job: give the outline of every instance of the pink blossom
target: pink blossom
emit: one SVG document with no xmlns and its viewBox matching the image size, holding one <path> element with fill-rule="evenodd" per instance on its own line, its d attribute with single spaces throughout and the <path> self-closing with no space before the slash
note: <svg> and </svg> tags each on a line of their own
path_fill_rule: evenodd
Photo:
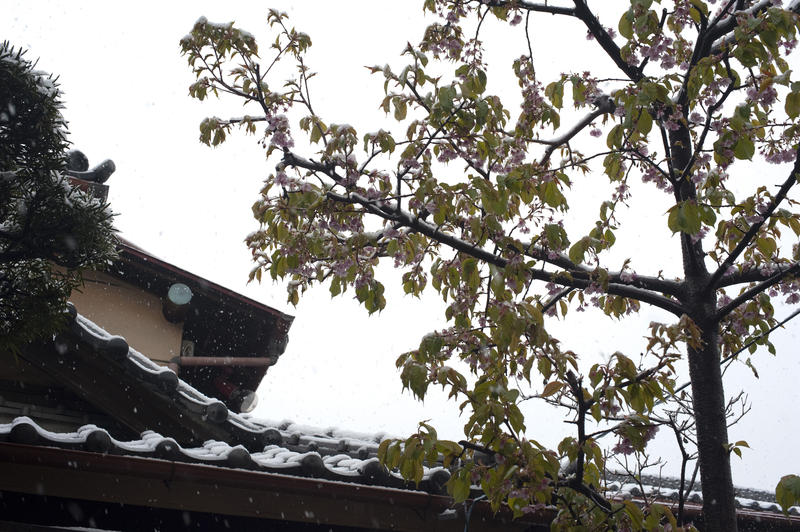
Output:
<svg viewBox="0 0 800 532">
<path fill-rule="evenodd" d="M 691 242 L 695 243 L 703 239 L 707 234 L 709 230 L 708 226 L 703 226 L 698 232 L 690 236 Z"/>
<path fill-rule="evenodd" d="M 612 448 L 613 452 L 625 455 L 630 455 L 634 453 L 634 449 L 631 442 L 628 438 L 623 438 L 618 441 L 618 443 Z"/>
<path fill-rule="evenodd" d="M 289 178 L 284 171 L 279 171 L 275 176 L 275 183 L 280 186 L 285 187 L 289 186 L 293 181 L 293 179 Z"/>
<path fill-rule="evenodd" d="M 271 144 L 280 148 L 290 148 L 294 146 L 294 141 L 291 139 L 288 118 L 284 115 L 276 115 L 268 118 L 267 134 L 271 135 Z"/>
<path fill-rule="evenodd" d="M 779 150 L 769 153 L 764 154 L 765 160 L 770 163 L 775 164 L 779 164 L 784 163 L 793 162 L 795 158 L 795 151 L 791 149 L 786 149 L 784 150 Z"/>
</svg>

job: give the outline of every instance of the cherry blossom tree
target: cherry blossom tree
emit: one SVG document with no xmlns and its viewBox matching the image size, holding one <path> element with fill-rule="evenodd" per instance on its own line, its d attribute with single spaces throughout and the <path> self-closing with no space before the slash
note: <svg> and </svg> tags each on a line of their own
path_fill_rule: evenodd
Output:
<svg viewBox="0 0 800 532">
<path fill-rule="evenodd" d="M 703 530 L 734 531 L 737 527 L 730 457 L 747 444 L 727 439 L 736 397 L 726 399 L 720 363 L 763 345 L 774 352 L 768 333 L 776 324 L 772 302 L 798 303 L 800 212 L 791 194 L 800 172 L 800 89 L 787 60 L 797 42 L 799 4 L 765 0 L 631 0 L 622 6 L 590 6 L 586 0 L 539 2 L 524 0 L 425 0 L 424 9 L 438 16 L 417 45 L 407 45 L 404 68 L 371 67 L 386 83 L 381 105 L 397 125 L 366 134 L 349 125 L 329 123 L 311 105 L 312 72 L 305 60 L 311 37 L 289 26 L 286 15 L 272 10 L 267 21 L 274 33 L 268 50 L 258 49 L 254 36 L 232 25 L 199 20 L 180 45 L 196 75 L 189 94 L 198 99 L 225 94 L 241 99 L 254 114 L 236 118 L 207 118 L 200 126 L 202 142 L 216 147 L 237 127 L 256 136 L 276 165 L 252 210 L 261 227 L 246 239 L 256 264 L 251 278 L 288 279 L 288 300 L 294 304 L 309 286 L 326 282 L 333 297 L 352 291 L 370 314 L 387 305 L 376 266 L 386 260 L 401 271 L 404 292 L 416 295 L 433 288 L 445 301 L 448 327 L 425 336 L 417 348 L 397 359 L 403 384 L 422 399 L 431 385 L 442 385 L 469 416 L 461 442 L 441 440 L 427 422 L 410 438 L 382 443 L 381 460 L 413 481 L 421 479 L 423 462 L 441 460 L 453 472 L 448 487 L 456 502 L 470 498 L 471 486 L 479 486 L 495 508 L 505 503 L 519 516 L 556 504 L 555 528 L 688 530 L 682 500 L 693 483 L 689 464 L 698 463 L 703 495 Z M 614 320 L 639 311 L 643 304 L 663 310 L 664 322 L 651 323 L 641 357 L 616 352 L 605 362 L 587 367 L 548 330 L 548 324 L 594 306 Z M 659 427 L 673 431 L 683 459 L 678 511 L 646 499 L 643 506 L 617 500 L 605 489 L 605 472 L 624 462 L 634 476 L 647 466 L 645 447 Z M 530 21 L 539 15 L 572 18 L 575 32 L 548 52 L 573 46 L 600 49 L 608 60 L 595 71 L 565 72 L 551 80 L 537 76 L 537 53 L 528 33 Z M 673 274 L 635 270 L 637 243 L 619 219 L 649 187 L 663 195 L 653 210 L 666 228 L 661 260 Z M 497 19 L 527 38 L 511 67 L 519 87 L 514 99 L 490 93 L 485 51 L 494 44 L 481 33 L 487 18 Z M 544 401 L 564 410 L 575 431 L 552 450 L 538 443 L 522 412 L 525 401 Z M 587 232 L 571 223 L 570 204 L 594 202 L 597 214 Z M 797 477 L 788 474 L 777 488 L 783 505 L 795 504 L 800 496 Z M 603 175 L 610 185 L 607 198 L 581 197 L 587 181 Z M 606 257 L 625 245 L 632 255 L 615 271 Z M 691 387 L 679 390 L 675 371 L 687 363 Z M 280 77 L 287 62 L 294 70 Z"/>
</svg>

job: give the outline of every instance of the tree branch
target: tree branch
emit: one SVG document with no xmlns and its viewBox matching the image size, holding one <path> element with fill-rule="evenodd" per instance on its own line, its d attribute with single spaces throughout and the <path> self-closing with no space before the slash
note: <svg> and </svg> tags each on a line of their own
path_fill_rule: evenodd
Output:
<svg viewBox="0 0 800 532">
<path fill-rule="evenodd" d="M 728 256 L 714 273 L 705 288 L 706 293 L 714 290 L 722 277 L 749 245 L 760 229 L 787 195 L 792 186 L 797 182 L 797 178 L 800 173 L 800 146 L 798 146 L 795 162 L 792 170 L 789 176 L 783 184 L 777 194 L 770 203 L 766 210 L 761 215 L 760 220 L 752 225 L 736 247 Z"/>
<path fill-rule="evenodd" d="M 546 3 L 543 4 L 530 2 L 525 0 L 512 1 L 506 0 L 481 0 L 480 3 L 490 7 L 514 7 L 531 12 L 541 12 L 562 15 L 575 16 L 575 9 L 571 8 L 556 6 L 551 6 Z"/>
<path fill-rule="evenodd" d="M 584 128 L 601 115 L 614 112 L 615 108 L 614 101 L 609 97 L 604 95 L 596 100 L 597 108 L 586 116 L 569 130 L 559 137 L 548 141 L 536 140 L 540 143 L 549 145 L 538 164 L 544 166 L 548 161 L 554 151 L 561 146 L 567 143 Z"/>
<path fill-rule="evenodd" d="M 612 513 L 613 509 L 610 503 L 601 495 L 591 488 L 583 483 L 578 481 L 577 480 L 571 481 L 566 483 L 566 486 L 587 497 L 599 507 L 607 513 Z"/>
<path fill-rule="evenodd" d="M 737 15 L 740 14 L 755 15 L 766 9 L 772 5 L 772 0 L 762 0 L 749 8 L 744 10 L 736 10 L 725 18 L 714 21 L 709 27 L 709 41 L 715 42 L 722 37 L 733 31 L 738 24 Z M 795 1 L 787 7 L 788 10 L 796 13 L 800 13 L 800 2 Z"/>
<path fill-rule="evenodd" d="M 707 135 L 711 128 L 711 124 L 714 113 L 720 108 L 735 90 L 735 79 L 730 64 L 727 53 L 723 59 L 730 82 L 723 93 L 715 103 L 709 107 L 706 113 L 706 118 L 704 122 L 703 128 L 696 143 L 690 160 L 686 166 L 681 172 L 681 179 L 685 176 L 687 172 L 690 172 L 698 157 L 698 154 L 702 152 Z M 687 89 L 688 75 L 681 90 L 682 97 L 685 97 L 685 92 Z"/>
<path fill-rule="evenodd" d="M 797 262 L 787 269 L 778 272 L 762 282 L 752 287 L 741 294 L 726 305 L 718 309 L 714 317 L 715 320 L 720 320 L 729 314 L 739 306 L 770 287 L 778 283 L 788 276 L 800 272 L 800 262 Z"/>
<path fill-rule="evenodd" d="M 575 10 L 575 16 L 582 20 L 587 27 L 589 31 L 612 60 L 630 79 L 636 82 L 640 81 L 644 77 L 638 68 L 627 63 L 621 56 L 620 49 L 608 33 L 602 26 L 599 21 L 589 9 L 586 0 L 574 0 Z"/>
<path fill-rule="evenodd" d="M 376 216 L 399 224 L 460 252 L 464 253 L 484 262 L 504 269 L 508 263 L 507 259 L 441 230 L 440 226 L 432 224 L 409 212 L 401 209 L 395 204 L 379 200 L 371 200 L 360 194 L 351 191 L 343 194 L 327 191 L 326 196 L 333 201 L 359 205 Z M 679 316 L 686 312 L 680 303 L 650 290 L 616 283 L 609 283 L 605 293 L 630 298 L 655 306 Z M 533 279 L 579 289 L 585 289 L 594 282 L 586 274 L 585 278 L 576 278 L 575 273 L 579 277 L 585 277 L 580 272 L 563 271 L 557 272 L 529 269 L 529 273 Z M 302 168 L 323 173 L 339 183 L 342 179 L 335 171 L 333 166 L 319 163 L 300 157 L 287 150 L 284 154 L 282 165 Z"/>
<path fill-rule="evenodd" d="M 717 289 L 744 283 L 748 283 L 759 282 L 767 280 L 771 275 L 764 273 L 764 268 L 750 267 L 739 272 L 735 272 L 723 276 L 717 284 Z M 780 269 L 782 265 L 781 263 L 773 263 L 769 265 Z"/>
<path fill-rule="evenodd" d="M 710 39 L 712 43 L 710 47 L 707 55 L 714 55 L 719 53 L 726 47 L 735 43 L 736 39 L 730 34 L 735 28 L 737 24 L 735 13 L 720 21 L 713 27 L 710 33 Z M 762 0 L 762 1 L 748 9 L 741 12 L 749 14 L 757 14 L 771 5 L 770 0 Z M 800 15 L 800 1 L 795 1 L 784 9 Z"/>
<path fill-rule="evenodd" d="M 575 288 L 568 287 L 563 289 L 556 294 L 552 297 L 543 305 L 541 310 L 542 314 L 546 314 L 554 305 L 564 297 L 568 295 Z"/>
<path fill-rule="evenodd" d="M 626 285 L 671 295 L 678 296 L 683 293 L 683 288 L 681 283 L 655 277 L 634 275 L 633 280 L 624 280 L 623 272 L 608 272 L 608 282 L 615 284 Z M 530 257 L 564 269 L 575 278 L 584 279 L 590 279 L 594 271 L 582 265 L 576 265 L 566 255 L 539 247 L 531 245 L 525 247 L 523 254 Z M 519 252 L 516 248 L 512 251 Z"/>
</svg>

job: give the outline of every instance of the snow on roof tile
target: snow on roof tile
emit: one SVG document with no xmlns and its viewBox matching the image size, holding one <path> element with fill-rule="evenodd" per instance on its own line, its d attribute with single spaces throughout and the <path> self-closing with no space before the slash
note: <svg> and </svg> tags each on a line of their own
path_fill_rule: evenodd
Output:
<svg viewBox="0 0 800 532">
<path fill-rule="evenodd" d="M 154 388 L 171 393 L 176 400 L 170 403 L 190 415 L 200 416 L 207 422 L 222 426 L 228 436 L 227 441 L 209 440 L 199 447 L 183 448 L 173 439 L 152 431 L 143 432 L 140 440 L 119 441 L 111 437 L 108 432 L 94 425 L 85 425 L 73 433 L 56 433 L 42 428 L 29 418 L 20 416 L 8 424 L 0 424 L 0 441 L 9 441 L 198 463 L 223 467 L 233 467 L 405 489 L 418 489 L 439 494 L 445 493 L 445 483 L 451 474 L 442 467 L 424 468 L 423 481 L 417 486 L 386 470 L 377 460 L 378 443 L 389 436 L 383 433 L 374 434 L 344 430 L 336 427 L 320 428 L 284 420 L 279 422 L 255 418 L 249 414 L 237 414 L 228 410 L 222 402 L 203 394 L 176 376 L 170 369 L 159 366 L 144 355 L 129 347 L 122 338 L 112 335 L 71 309 L 75 319 L 73 330 L 81 340 L 88 342 L 100 353 L 121 357 L 137 378 L 156 384 Z M 771 494 L 750 490 L 739 490 L 742 496 L 737 498 L 738 507 L 769 512 L 780 512 Z M 673 479 L 642 478 L 642 486 L 648 495 L 657 494 L 666 499 L 678 499 Z M 637 498 L 643 496 L 639 485 L 628 480 L 622 475 L 615 475 L 609 484 L 610 495 L 622 498 Z M 690 502 L 702 502 L 700 491 L 692 491 L 687 498 Z M 791 507 L 790 514 L 800 516 L 800 507 Z M 216 410 L 216 419 L 209 413 Z"/>
<path fill-rule="evenodd" d="M 356 452 L 361 459 L 376 456 L 378 444 L 387 436 L 383 433 L 371 434 L 344 430 L 337 428 L 319 428 L 287 421 L 275 422 L 258 419 L 246 414 L 237 414 L 231 411 L 220 401 L 205 395 L 178 377 L 170 369 L 158 365 L 141 353 L 128 346 L 122 338 L 111 334 L 75 311 L 73 306 L 74 320 L 73 330 L 80 339 L 88 343 L 101 353 L 114 351 L 119 355 L 123 355 L 126 366 L 138 379 L 147 381 L 173 394 L 175 407 L 186 410 L 188 414 L 204 416 L 218 422 L 231 437 L 225 439 L 231 444 L 241 444 L 253 451 L 264 445 L 283 443 L 296 450 L 317 451 L 324 455 L 351 451 Z"/>
<path fill-rule="evenodd" d="M 109 436 L 108 432 L 94 425 L 85 425 L 74 432 L 60 433 L 47 430 L 28 417 L 21 416 L 6 424 L 0 424 L 0 442 L 7 442 L 49 446 L 94 452 L 181 461 L 223 467 L 245 468 L 270 473 L 278 473 L 343 481 L 373 484 L 376 476 L 381 479 L 380 486 L 420 490 L 443 494 L 444 480 L 441 476 L 442 468 L 426 468 L 422 483 L 417 487 L 392 474 L 376 475 L 373 470 L 377 463 L 375 458 L 359 459 L 344 453 L 323 456 L 318 452 L 300 452 L 276 445 L 267 445 L 261 452 L 252 452 L 240 445 L 231 445 L 223 441 L 209 440 L 199 447 L 183 448 L 175 440 L 152 431 L 145 431 L 139 440 L 121 441 Z M 98 438 L 104 440 L 106 445 L 97 445 Z"/>
<path fill-rule="evenodd" d="M 232 412 L 220 401 L 205 395 L 181 379 L 171 369 L 160 366 L 128 345 L 123 338 L 111 334 L 70 307 L 71 330 L 81 341 L 90 345 L 97 353 L 125 366 L 127 376 L 154 385 L 147 388 L 153 393 L 168 397 L 170 407 L 205 424 L 213 425 L 216 434 L 223 434 L 223 438 L 209 439 L 200 446 L 183 447 L 174 439 L 153 431 L 144 431 L 139 440 L 119 441 L 110 436 L 108 432 L 93 425 L 86 425 L 74 433 L 55 433 L 42 428 L 29 418 L 21 417 L 8 424 L 0 425 L 0 441 L 16 441 L 70 448 L 200 463 L 225 467 L 242 467 L 259 470 L 409 489 L 420 489 L 436 493 L 444 493 L 444 483 L 450 475 L 440 468 L 426 469 L 422 483 L 418 487 L 387 471 L 376 460 L 378 445 L 387 436 L 383 433 L 372 434 L 345 430 L 334 427 L 320 428 L 287 421 L 275 422 Z"/>
<path fill-rule="evenodd" d="M 680 480 L 674 478 L 643 475 L 637 482 L 627 474 L 617 473 L 612 473 L 607 476 L 610 482 L 607 486 L 607 494 L 613 498 L 622 499 L 637 499 L 645 495 L 649 498 L 656 498 L 663 500 L 678 501 Z M 780 513 L 781 509 L 776 502 L 774 494 L 766 491 L 735 487 L 736 499 L 736 507 L 766 512 Z M 698 504 L 702 503 L 701 485 L 695 484 L 692 490 L 685 494 L 685 500 Z M 792 506 L 788 511 L 791 516 L 800 516 L 800 506 Z"/>
</svg>

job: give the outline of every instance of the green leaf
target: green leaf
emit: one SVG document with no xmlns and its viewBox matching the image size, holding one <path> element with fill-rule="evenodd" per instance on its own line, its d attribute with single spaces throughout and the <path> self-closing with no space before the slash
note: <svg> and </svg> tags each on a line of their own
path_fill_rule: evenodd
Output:
<svg viewBox="0 0 800 532">
<path fill-rule="evenodd" d="M 695 234 L 701 229 L 701 215 L 700 211 L 695 203 L 690 201 L 685 201 L 674 206 L 669 210 L 668 225 L 669 229 L 674 232 L 683 232 L 689 234 Z"/>
<path fill-rule="evenodd" d="M 287 302 L 291 303 L 293 306 L 297 306 L 297 305 L 299 301 L 299 294 L 296 289 L 294 290 L 290 290 L 287 297 Z"/>
<path fill-rule="evenodd" d="M 462 478 L 459 476 L 453 476 L 449 482 L 450 491 L 455 503 L 459 503 L 464 501 L 470 496 L 470 483 L 469 478 Z"/>
<path fill-rule="evenodd" d="M 771 258 L 777 250 L 777 244 L 774 238 L 768 237 L 763 237 L 756 240 L 756 245 L 758 249 L 765 258 Z"/>
<path fill-rule="evenodd" d="M 777 502 L 781 505 L 784 513 L 788 515 L 788 509 L 792 506 L 800 504 L 800 476 L 791 474 L 781 478 L 775 489 Z"/>
<path fill-rule="evenodd" d="M 636 127 L 639 132 L 644 135 L 647 135 L 650 131 L 652 129 L 653 121 L 652 117 L 647 110 L 643 109 L 638 119 Z"/>
<path fill-rule="evenodd" d="M 618 361 L 617 367 L 621 375 L 627 379 L 633 379 L 637 376 L 637 371 L 636 367 L 634 363 L 631 359 L 624 355 L 620 353 L 615 353 Z"/>
<path fill-rule="evenodd" d="M 401 379 L 405 388 L 409 388 L 416 397 L 420 399 L 424 398 L 428 385 L 426 368 L 422 365 L 414 362 L 410 362 L 405 365 L 401 374 Z"/>
<path fill-rule="evenodd" d="M 547 239 L 548 247 L 556 249 L 562 249 L 568 242 L 566 232 L 562 227 L 557 224 L 546 224 L 544 228 L 544 233 Z M 797 222 L 798 228 L 798 232 L 800 235 L 800 222 Z"/>
<path fill-rule="evenodd" d="M 657 530 L 662 528 L 658 525 L 666 518 L 673 530 L 677 529 L 677 521 L 669 508 L 661 504 L 655 503 L 650 506 L 648 515 L 645 521 L 646 530 Z"/>
<path fill-rule="evenodd" d="M 565 383 L 560 381 L 550 381 L 544 388 L 539 397 L 545 398 L 553 395 L 561 390 L 565 385 Z"/>
<path fill-rule="evenodd" d="M 487 82 L 487 77 L 484 71 L 478 69 L 477 74 L 475 81 L 475 89 L 478 94 L 480 94 L 484 92 L 486 88 Z"/>
<path fill-rule="evenodd" d="M 755 151 L 755 147 L 753 141 L 747 136 L 740 136 L 734 148 L 734 154 L 736 158 L 744 160 L 751 160 L 753 156 Z"/>
<path fill-rule="evenodd" d="M 627 11 L 627 12 L 623 14 L 619 21 L 618 26 L 619 31 L 622 36 L 629 40 L 633 37 L 633 17 L 631 11 Z"/>
<path fill-rule="evenodd" d="M 462 263 L 462 277 L 470 288 L 474 290 L 477 289 L 480 284 L 480 278 L 477 260 L 471 257 L 466 259 Z"/>
<path fill-rule="evenodd" d="M 545 186 L 542 200 L 548 205 L 552 207 L 559 207 L 565 203 L 565 198 L 559 189 L 557 183 L 554 181 L 548 181 Z"/>
<path fill-rule="evenodd" d="M 436 356 L 441 351 L 443 344 L 443 340 L 441 336 L 433 334 L 429 334 L 424 337 L 420 343 L 419 352 L 427 357 Z"/>
<path fill-rule="evenodd" d="M 393 101 L 395 108 L 394 116 L 396 120 L 400 121 L 406 118 L 407 112 L 407 105 L 406 101 L 398 98 L 395 98 Z"/>
<path fill-rule="evenodd" d="M 586 87 L 579 77 L 573 75 L 572 84 L 572 94 L 573 100 L 576 105 L 584 103 L 586 100 Z"/>
<path fill-rule="evenodd" d="M 505 291 L 505 278 L 500 272 L 493 274 L 490 284 L 491 289 L 495 296 L 502 299 L 503 295 Z"/>
<path fill-rule="evenodd" d="M 749 448 L 749 446 L 747 442 L 743 440 L 741 440 L 734 443 L 730 446 L 732 451 L 740 458 L 742 458 L 742 455 L 741 448 Z"/>
<path fill-rule="evenodd" d="M 553 82 L 548 85 L 545 90 L 545 94 L 552 102 L 553 106 L 560 109 L 563 105 L 563 99 L 564 85 L 562 80 L 558 82 Z"/>
<path fill-rule="evenodd" d="M 570 247 L 569 252 L 569 257 L 572 262 L 576 264 L 581 264 L 584 260 L 584 256 L 587 249 L 588 244 L 585 238 L 578 241 Z"/>
<path fill-rule="evenodd" d="M 607 145 L 609 149 L 614 149 L 622 146 L 624 132 L 624 128 L 620 123 L 612 128 L 607 138 Z"/>
<path fill-rule="evenodd" d="M 796 234 L 794 235 L 800 236 L 800 221 L 796 218 L 793 217 L 789 219 L 789 225 L 794 233 Z"/>
<path fill-rule="evenodd" d="M 377 456 L 380 462 L 384 463 L 387 455 L 387 451 L 388 447 L 391 442 L 391 439 L 384 439 L 379 445 Z"/>
<path fill-rule="evenodd" d="M 504 21 L 507 20 L 508 12 L 509 8 L 507 7 L 492 7 L 491 9 L 493 14 L 499 19 Z"/>
<path fill-rule="evenodd" d="M 518 432 L 525 432 L 524 416 L 520 410 L 516 405 L 512 404 L 513 405 L 508 406 L 508 414 L 509 422 L 514 430 Z M 513 390 L 513 392 L 518 392 L 517 390 Z"/>
<path fill-rule="evenodd" d="M 708 7 L 704 1 L 700 0 L 691 0 L 691 4 L 697 9 L 706 17 L 708 17 L 709 13 Z"/>
<path fill-rule="evenodd" d="M 702 222 L 709 226 L 713 226 L 716 221 L 716 214 L 713 208 L 709 206 L 705 205 L 700 207 L 700 213 Z"/>
<path fill-rule="evenodd" d="M 621 158 L 618 153 L 610 153 L 604 159 L 604 163 L 605 172 L 611 180 L 615 181 L 621 179 L 624 175 Z"/>
<path fill-rule="evenodd" d="M 313 143 L 317 143 L 321 138 L 323 133 L 325 133 L 327 129 L 323 122 L 318 120 L 314 120 L 311 126 L 310 137 L 310 141 Z"/>
<path fill-rule="evenodd" d="M 787 114 L 790 118 L 796 118 L 800 113 L 800 92 L 795 91 L 788 94 L 785 103 L 785 110 Z"/>
<path fill-rule="evenodd" d="M 644 522 L 644 515 L 641 509 L 633 502 L 629 500 L 624 500 L 623 504 L 625 508 L 625 511 L 629 516 L 633 525 L 634 529 L 638 530 L 642 529 Z"/>
<path fill-rule="evenodd" d="M 456 95 L 455 89 L 451 86 L 446 86 L 439 89 L 438 95 L 439 103 L 444 110 L 448 112 L 453 109 L 453 101 Z"/>
<path fill-rule="evenodd" d="M 460 455 L 462 451 L 462 447 L 457 443 L 453 441 L 445 440 L 437 440 L 435 443 L 436 450 L 445 455 Z"/>
<path fill-rule="evenodd" d="M 486 123 L 489 111 L 488 103 L 484 100 L 480 100 L 476 105 L 475 111 L 476 115 L 476 120 L 478 125 L 482 125 Z"/>
</svg>

